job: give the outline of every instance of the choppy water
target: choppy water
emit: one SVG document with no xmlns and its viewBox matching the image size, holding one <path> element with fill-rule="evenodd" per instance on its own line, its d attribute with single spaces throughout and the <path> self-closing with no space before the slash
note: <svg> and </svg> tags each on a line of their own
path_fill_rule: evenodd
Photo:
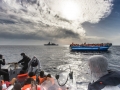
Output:
<svg viewBox="0 0 120 90">
<path fill-rule="evenodd" d="M 22 58 L 19 54 L 23 52 L 31 58 L 34 56 L 35 56 L 40 60 L 41 64 L 43 70 L 53 75 L 54 75 L 59 72 L 58 71 L 67 69 L 70 65 L 72 71 L 74 72 L 75 85 L 77 88 L 77 90 L 86 90 L 88 82 L 90 81 L 90 75 L 87 63 L 89 61 L 87 60 L 91 55 L 101 54 L 108 58 L 108 61 L 110 65 L 110 68 L 119 70 L 120 60 L 120 46 L 114 46 L 110 47 L 109 51 L 105 52 L 71 52 L 68 46 L 45 46 L 39 45 L 41 46 L 0 46 L 0 54 L 3 54 L 5 59 L 6 59 L 6 62 L 14 62 L 18 61 Z"/>
</svg>

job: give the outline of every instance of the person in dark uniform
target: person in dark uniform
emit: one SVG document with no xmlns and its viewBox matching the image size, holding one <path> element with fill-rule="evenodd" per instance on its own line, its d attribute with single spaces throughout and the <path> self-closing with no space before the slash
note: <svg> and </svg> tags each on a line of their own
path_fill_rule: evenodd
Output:
<svg viewBox="0 0 120 90">
<path fill-rule="evenodd" d="M 4 75 L 3 76 L 4 81 L 9 81 L 9 73 L 1 69 L 1 64 L 4 65 L 5 65 L 5 59 L 3 59 L 3 55 L 0 54 L 0 75 Z"/>
<path fill-rule="evenodd" d="M 105 56 L 101 55 L 95 55 L 91 56 L 88 60 L 88 64 L 91 72 L 91 76 L 92 80 L 88 85 L 88 90 L 120 90 L 120 71 L 116 70 L 111 70 L 113 69 L 109 70 L 109 67 L 108 60 Z"/>
<path fill-rule="evenodd" d="M 28 64 L 31 59 L 27 56 L 26 57 L 25 53 L 21 53 L 21 56 L 24 58 L 17 63 L 21 63 L 23 66 L 22 70 L 25 70 L 26 71 L 28 67 Z"/>
</svg>

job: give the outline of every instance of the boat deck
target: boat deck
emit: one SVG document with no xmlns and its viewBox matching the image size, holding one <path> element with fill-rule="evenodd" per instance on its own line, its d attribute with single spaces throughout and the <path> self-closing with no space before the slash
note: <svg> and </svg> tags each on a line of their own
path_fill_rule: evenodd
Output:
<svg viewBox="0 0 120 90">
<path fill-rule="evenodd" d="M 16 78 L 19 73 L 21 69 L 21 67 L 17 67 L 16 69 L 12 66 L 8 64 L 9 65 L 5 65 L 1 67 L 1 69 L 9 73 L 9 80 L 12 80 L 12 78 Z M 1 79 L 3 79 L 2 77 Z"/>
</svg>

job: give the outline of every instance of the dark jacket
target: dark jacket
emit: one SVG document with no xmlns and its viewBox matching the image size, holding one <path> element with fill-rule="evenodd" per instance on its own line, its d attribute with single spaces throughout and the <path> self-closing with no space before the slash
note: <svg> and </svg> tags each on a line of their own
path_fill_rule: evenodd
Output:
<svg viewBox="0 0 120 90">
<path fill-rule="evenodd" d="M 116 86 L 120 84 L 120 72 L 118 71 L 109 71 L 109 73 L 105 75 L 95 82 L 93 83 L 89 83 L 88 88 L 88 90 L 101 90 L 102 89 L 106 86 Z"/>
<path fill-rule="evenodd" d="M 4 63 L 3 59 L 0 59 L 0 71 L 1 69 L 1 64 L 4 65 L 5 65 L 5 61 Z"/>
<path fill-rule="evenodd" d="M 27 56 L 26 55 L 22 57 L 24 58 L 17 63 L 19 63 L 23 62 L 24 64 L 28 64 L 31 59 Z"/>
</svg>

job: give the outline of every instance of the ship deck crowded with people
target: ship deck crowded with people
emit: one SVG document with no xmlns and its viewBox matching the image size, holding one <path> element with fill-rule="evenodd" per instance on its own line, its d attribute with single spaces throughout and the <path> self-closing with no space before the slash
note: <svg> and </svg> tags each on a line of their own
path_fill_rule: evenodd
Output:
<svg viewBox="0 0 120 90">
<path fill-rule="evenodd" d="M 110 47 L 112 46 L 112 43 L 103 43 L 89 44 L 86 43 L 82 44 L 76 44 L 72 43 L 71 45 L 70 43 L 70 49 L 73 51 L 107 51 L 109 48 Z"/>
</svg>

